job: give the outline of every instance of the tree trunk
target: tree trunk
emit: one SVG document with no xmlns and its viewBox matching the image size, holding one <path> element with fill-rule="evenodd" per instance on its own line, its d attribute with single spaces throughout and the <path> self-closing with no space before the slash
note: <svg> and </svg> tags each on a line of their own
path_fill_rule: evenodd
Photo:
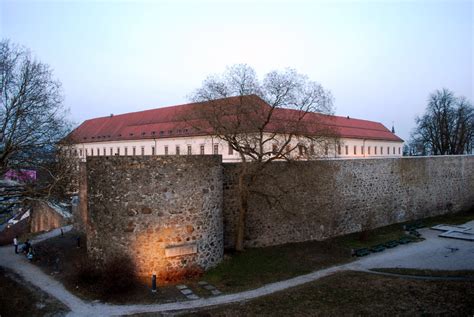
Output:
<svg viewBox="0 0 474 317">
<path fill-rule="evenodd" d="M 245 228 L 246 216 L 248 208 L 248 185 L 246 182 L 246 169 L 244 168 L 241 172 L 239 176 L 239 215 L 237 225 L 235 247 L 236 251 L 244 251 L 244 240 Z"/>
</svg>

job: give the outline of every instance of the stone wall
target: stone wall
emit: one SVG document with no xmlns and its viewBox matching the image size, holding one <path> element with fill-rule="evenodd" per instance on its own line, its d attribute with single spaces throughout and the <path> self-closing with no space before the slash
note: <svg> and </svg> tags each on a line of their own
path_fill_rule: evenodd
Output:
<svg viewBox="0 0 474 317">
<path fill-rule="evenodd" d="M 88 157 L 87 164 L 88 211 L 86 228 L 88 254 L 99 261 L 106 261 L 116 256 L 128 256 L 134 263 L 139 275 L 151 276 L 154 271 L 160 279 L 167 279 L 166 275 L 194 270 L 198 268 L 207 269 L 219 263 L 223 256 L 222 182 L 223 178 L 221 160 L 220 156 L 137 156 L 117 157 Z"/>
<path fill-rule="evenodd" d="M 463 210 L 474 207 L 474 156 L 444 156 L 432 157 L 381 159 L 339 160 L 286 163 L 273 163 L 252 190 L 246 224 L 245 243 L 246 247 L 257 247 L 309 240 L 321 240 L 326 238 L 409 220 Z M 234 246 L 235 228 L 238 212 L 237 172 L 239 164 L 224 164 L 224 207 L 225 247 Z"/>
<path fill-rule="evenodd" d="M 47 231 L 64 226 L 69 225 L 72 221 L 72 216 L 70 212 L 64 208 L 58 205 L 49 202 L 43 201 L 31 201 L 31 213 L 29 219 L 29 224 L 30 232 L 34 233 L 36 232 Z"/>
</svg>

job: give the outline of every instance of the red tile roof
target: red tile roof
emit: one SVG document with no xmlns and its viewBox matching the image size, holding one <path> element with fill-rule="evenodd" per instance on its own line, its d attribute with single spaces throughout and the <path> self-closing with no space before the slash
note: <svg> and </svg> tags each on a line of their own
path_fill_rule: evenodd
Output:
<svg viewBox="0 0 474 317">
<path fill-rule="evenodd" d="M 194 103 L 154 109 L 86 120 L 68 135 L 74 143 L 81 143 L 160 138 L 179 137 L 212 134 L 212 129 L 197 131 L 191 128 L 182 118 L 191 113 L 198 113 L 202 107 L 209 106 L 210 102 Z M 349 138 L 403 142 L 404 141 L 380 123 L 370 121 L 338 116 L 324 115 L 316 113 L 307 113 L 303 120 L 311 126 L 311 122 L 318 122 L 314 125 L 330 127 L 342 138 Z M 283 122 L 299 114 L 297 110 L 277 108 L 272 117 L 272 121 L 267 130 L 279 126 L 278 122 Z M 239 105 L 239 97 L 224 98 L 225 104 Z M 269 106 L 263 100 L 256 96 L 245 96 L 257 104 Z"/>
</svg>

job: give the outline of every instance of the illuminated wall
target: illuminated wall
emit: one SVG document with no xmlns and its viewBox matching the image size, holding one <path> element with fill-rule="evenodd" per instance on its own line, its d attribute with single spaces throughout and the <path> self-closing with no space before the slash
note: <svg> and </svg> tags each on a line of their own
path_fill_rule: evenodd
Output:
<svg viewBox="0 0 474 317">
<path fill-rule="evenodd" d="M 212 267 L 219 263 L 223 257 L 222 181 L 222 171 L 221 158 L 217 156 L 168 156 L 116 157 L 90 157 L 87 162 L 88 216 L 87 234 L 89 255 L 101 261 L 122 255 L 129 256 L 136 266 L 138 275 L 149 276 L 155 271 L 161 280 L 167 279 L 167 275 L 174 275 Z"/>
</svg>

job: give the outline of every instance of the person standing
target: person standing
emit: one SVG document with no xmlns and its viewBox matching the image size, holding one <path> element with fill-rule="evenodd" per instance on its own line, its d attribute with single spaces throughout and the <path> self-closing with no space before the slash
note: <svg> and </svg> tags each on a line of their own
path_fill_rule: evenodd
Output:
<svg viewBox="0 0 474 317">
<path fill-rule="evenodd" d="M 13 242 L 15 250 L 15 254 L 18 254 L 18 236 L 15 236 L 13 240 Z"/>
</svg>

